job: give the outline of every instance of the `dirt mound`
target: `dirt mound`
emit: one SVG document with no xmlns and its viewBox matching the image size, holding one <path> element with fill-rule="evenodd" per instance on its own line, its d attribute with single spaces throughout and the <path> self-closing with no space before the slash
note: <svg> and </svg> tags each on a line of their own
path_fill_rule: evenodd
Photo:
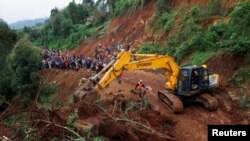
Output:
<svg viewBox="0 0 250 141">
<path fill-rule="evenodd" d="M 111 119 L 105 119 L 99 126 L 99 134 L 104 136 L 108 138 L 112 138 L 117 140 L 121 140 L 125 137 L 128 136 L 128 131 L 127 133 L 128 128 L 123 124 L 117 122 Z"/>
<path fill-rule="evenodd" d="M 175 123 L 174 124 L 173 120 L 168 117 L 161 115 L 160 112 L 156 111 L 141 111 L 139 114 L 141 117 L 142 118 L 148 121 L 149 121 L 150 125 L 153 127 L 157 128 L 161 128 L 163 127 L 168 128 L 169 131 L 173 129 L 171 128 L 173 128 Z"/>
<path fill-rule="evenodd" d="M 222 53 L 210 60 L 207 64 L 209 69 L 213 71 L 214 73 L 218 73 L 220 76 L 220 84 L 225 86 L 226 85 L 228 84 L 228 79 L 232 77 L 235 72 L 240 68 L 245 66 L 244 59 L 244 57 L 242 56 L 237 55 L 233 55 L 229 53 Z"/>
<path fill-rule="evenodd" d="M 86 102 L 82 101 L 81 101 L 77 103 L 76 103 L 73 108 L 74 109 L 78 109 L 78 113 L 79 119 L 82 119 L 90 117 L 96 115 L 98 112 L 98 108 L 97 110 L 96 106 L 91 103 Z"/>
<path fill-rule="evenodd" d="M 43 69 L 41 73 L 44 79 L 54 84 L 58 85 L 58 94 L 64 106 L 68 101 L 69 96 L 73 96 L 73 95 L 75 91 L 78 87 L 80 79 L 84 77 L 84 78 L 88 78 L 91 76 L 92 72 L 90 70 L 82 69 L 78 70 L 80 71 L 68 70 L 49 69 Z"/>
</svg>

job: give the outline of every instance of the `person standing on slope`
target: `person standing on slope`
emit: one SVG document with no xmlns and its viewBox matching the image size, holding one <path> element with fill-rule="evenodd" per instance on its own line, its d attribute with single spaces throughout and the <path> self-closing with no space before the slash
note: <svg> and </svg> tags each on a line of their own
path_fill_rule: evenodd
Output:
<svg viewBox="0 0 250 141">
<path fill-rule="evenodd" d="M 146 92 L 146 90 L 145 86 L 142 81 L 141 79 L 136 85 L 135 88 L 135 90 L 138 94 L 140 98 L 143 98 Z"/>
</svg>

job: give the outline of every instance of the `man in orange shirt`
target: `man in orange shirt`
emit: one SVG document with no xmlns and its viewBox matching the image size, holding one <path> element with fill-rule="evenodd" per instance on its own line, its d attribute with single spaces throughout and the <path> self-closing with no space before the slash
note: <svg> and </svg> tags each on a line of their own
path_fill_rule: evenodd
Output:
<svg viewBox="0 0 250 141">
<path fill-rule="evenodd" d="M 136 85 L 135 87 L 135 91 L 137 91 L 137 93 L 138 93 L 140 98 L 143 98 L 146 92 L 145 90 L 145 86 L 142 81 L 141 79 Z"/>
</svg>

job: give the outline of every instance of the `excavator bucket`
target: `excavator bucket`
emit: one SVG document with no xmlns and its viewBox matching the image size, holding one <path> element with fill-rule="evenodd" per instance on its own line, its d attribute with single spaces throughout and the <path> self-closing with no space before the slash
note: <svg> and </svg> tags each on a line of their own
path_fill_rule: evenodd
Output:
<svg viewBox="0 0 250 141">
<path fill-rule="evenodd" d="M 74 103 L 76 103 L 82 100 L 86 101 L 91 103 L 91 102 L 95 101 L 98 97 L 98 93 L 95 89 L 92 81 L 88 79 L 84 80 L 86 81 L 81 81 L 84 79 L 82 79 L 79 84 L 79 86 L 77 90 L 77 92 L 76 90 L 73 96 Z"/>
</svg>

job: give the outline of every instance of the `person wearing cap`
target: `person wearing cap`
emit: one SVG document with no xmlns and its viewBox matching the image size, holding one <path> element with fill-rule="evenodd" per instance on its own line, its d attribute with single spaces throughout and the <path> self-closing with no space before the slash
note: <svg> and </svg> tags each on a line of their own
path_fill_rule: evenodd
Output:
<svg viewBox="0 0 250 141">
<path fill-rule="evenodd" d="M 140 98 L 143 98 L 145 94 L 146 90 L 145 92 L 145 86 L 142 81 L 141 79 L 137 84 L 136 83 L 135 89 L 139 95 Z"/>
</svg>

